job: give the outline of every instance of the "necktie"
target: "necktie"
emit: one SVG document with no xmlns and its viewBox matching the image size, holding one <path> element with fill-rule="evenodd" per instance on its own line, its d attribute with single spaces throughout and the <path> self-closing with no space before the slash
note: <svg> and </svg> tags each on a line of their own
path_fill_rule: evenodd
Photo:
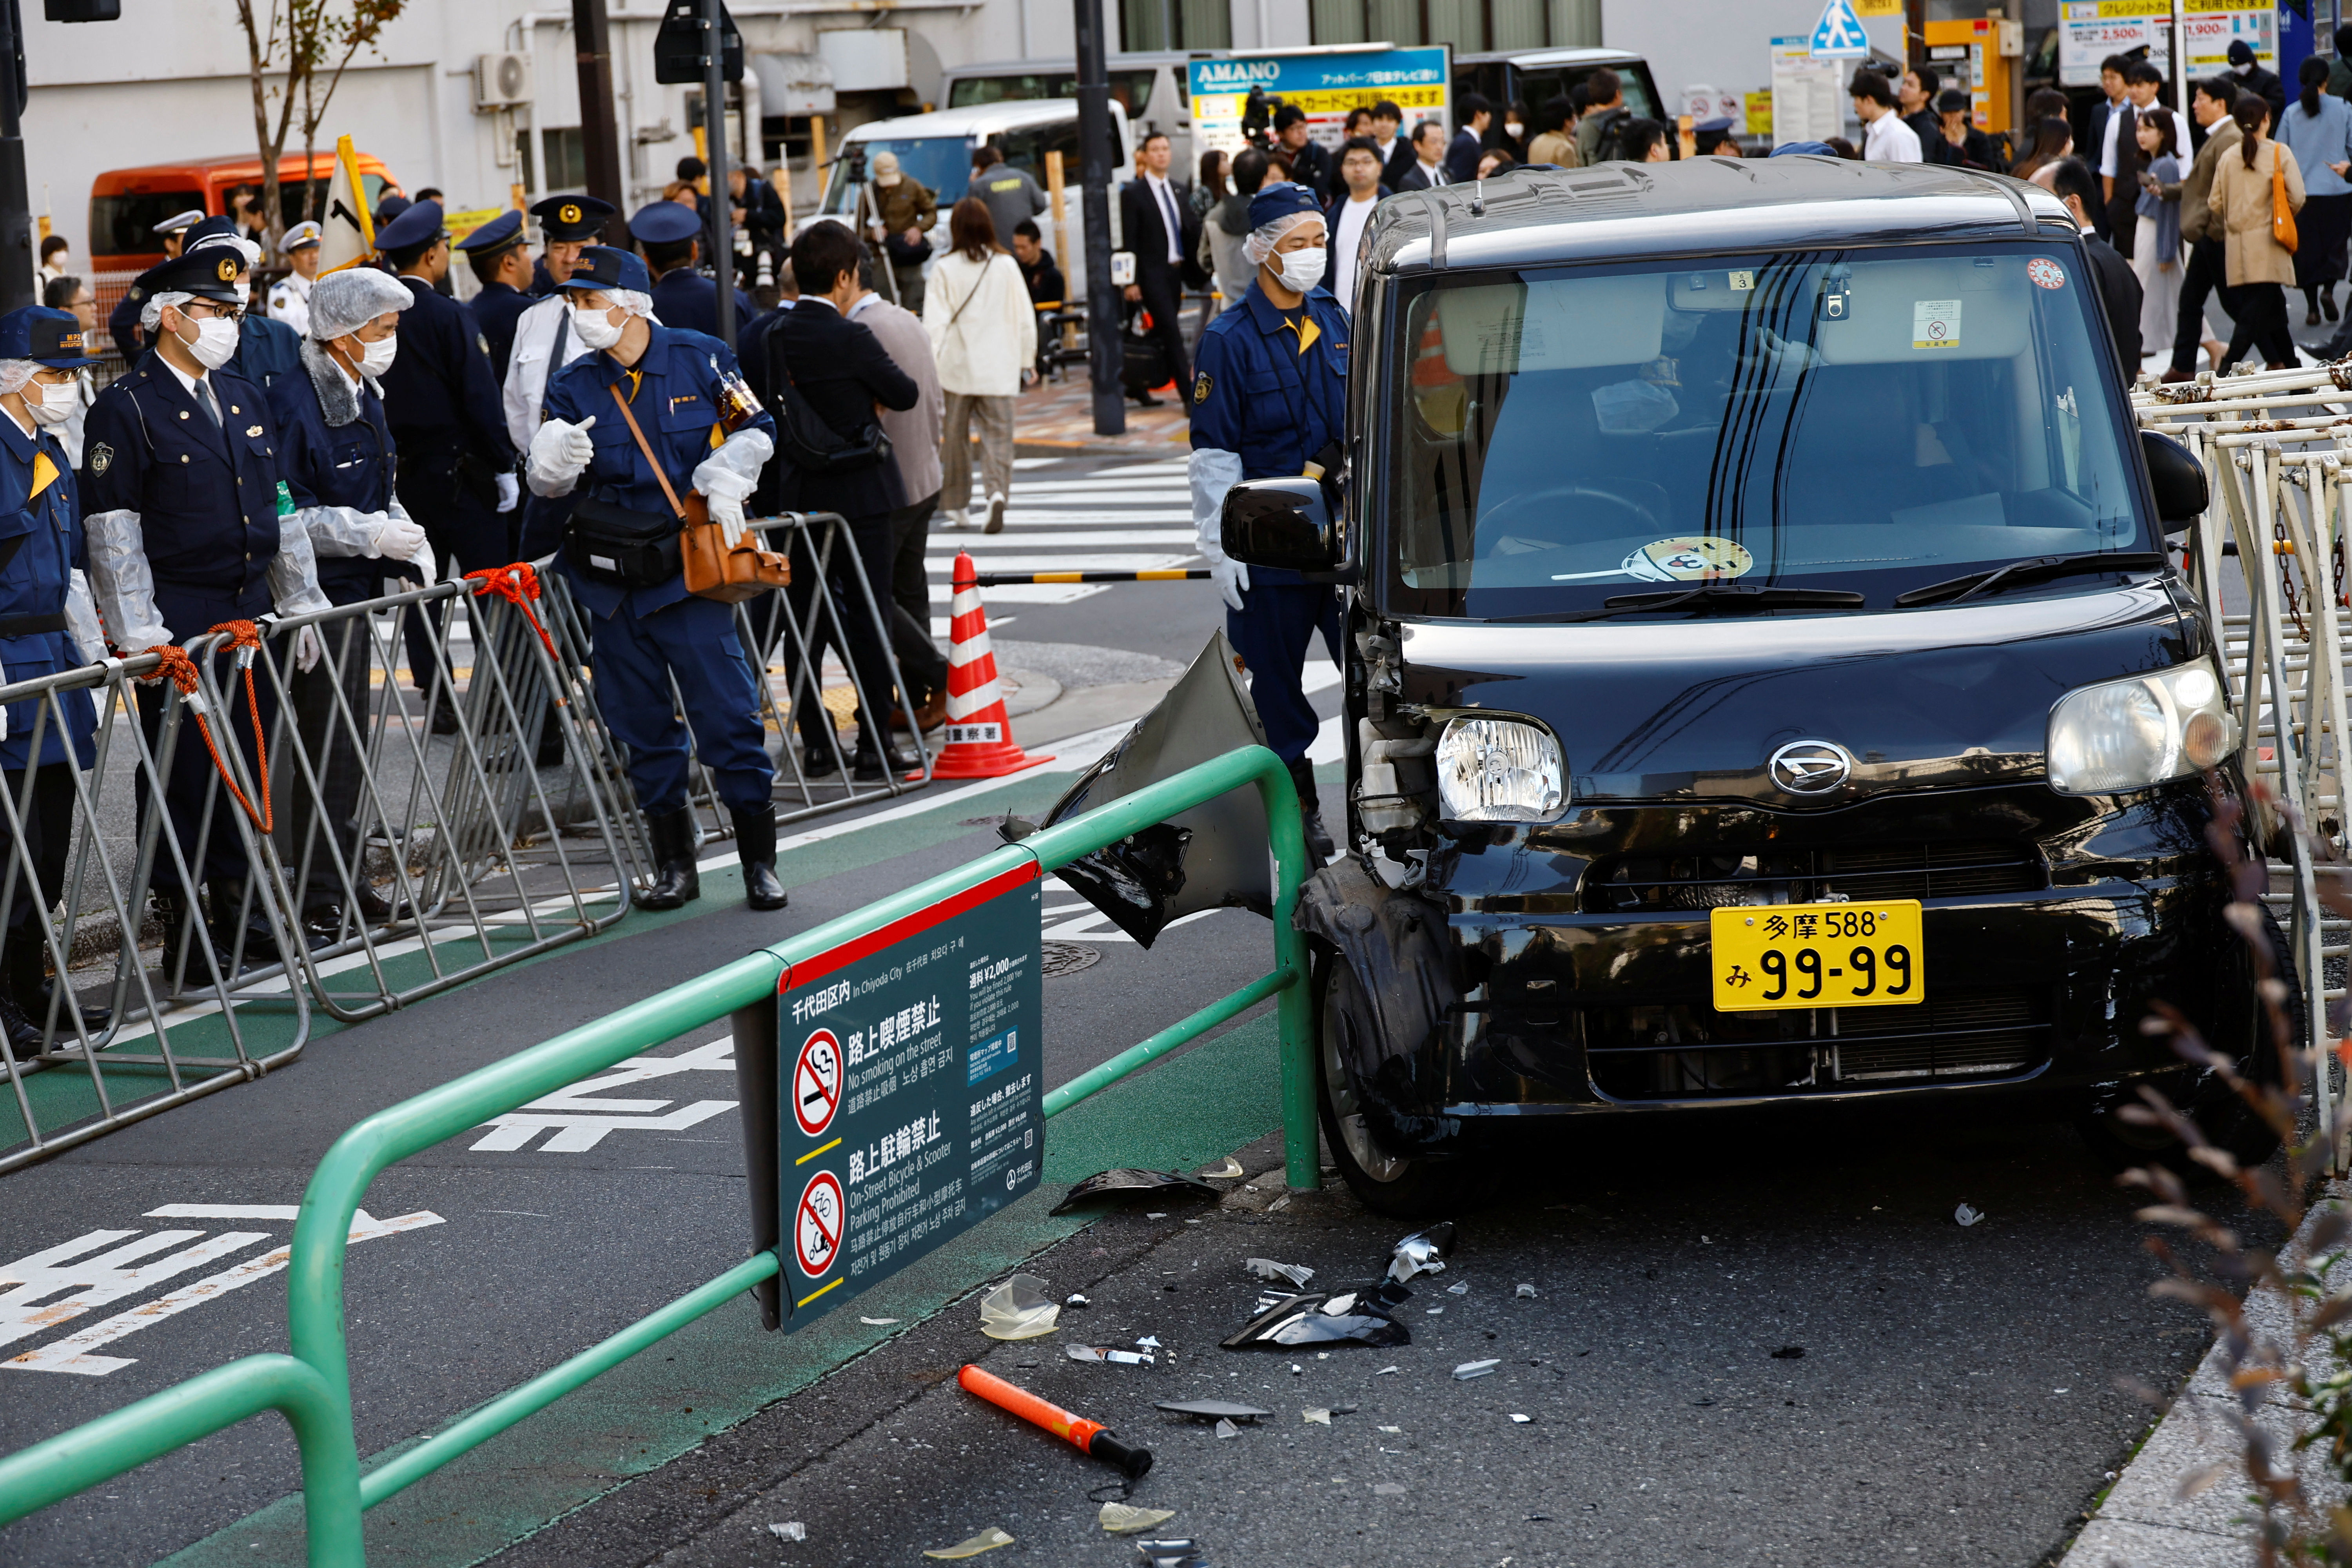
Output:
<svg viewBox="0 0 2352 1568">
<path fill-rule="evenodd" d="M 1154 180 L 1153 188 L 1161 208 L 1163 224 L 1167 231 L 1169 260 L 1172 263 L 1181 262 L 1181 226 L 1175 208 L 1171 190 L 1165 182 Z"/>
<path fill-rule="evenodd" d="M 194 389 L 199 405 L 217 428 L 222 425 L 221 416 L 207 378 L 194 383 Z"/>
</svg>

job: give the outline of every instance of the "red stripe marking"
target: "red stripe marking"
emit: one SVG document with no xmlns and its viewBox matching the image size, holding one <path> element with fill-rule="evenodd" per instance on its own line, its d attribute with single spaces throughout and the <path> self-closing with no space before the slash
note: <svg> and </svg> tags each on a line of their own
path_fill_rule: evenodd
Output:
<svg viewBox="0 0 2352 1568">
<path fill-rule="evenodd" d="M 1041 874 L 1034 859 L 926 908 L 789 967 L 777 986 L 780 997 L 797 986 L 803 986 L 971 910 L 1018 886 L 1038 879 Z"/>
</svg>

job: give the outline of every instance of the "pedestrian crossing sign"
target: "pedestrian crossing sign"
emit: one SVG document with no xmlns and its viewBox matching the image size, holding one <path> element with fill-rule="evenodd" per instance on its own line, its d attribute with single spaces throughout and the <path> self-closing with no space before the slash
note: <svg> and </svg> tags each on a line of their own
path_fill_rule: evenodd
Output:
<svg viewBox="0 0 2352 1568">
<path fill-rule="evenodd" d="M 1870 47 L 1866 33 L 1851 0 L 1829 0 L 1810 38 L 1810 53 L 1814 58 L 1867 56 Z"/>
</svg>

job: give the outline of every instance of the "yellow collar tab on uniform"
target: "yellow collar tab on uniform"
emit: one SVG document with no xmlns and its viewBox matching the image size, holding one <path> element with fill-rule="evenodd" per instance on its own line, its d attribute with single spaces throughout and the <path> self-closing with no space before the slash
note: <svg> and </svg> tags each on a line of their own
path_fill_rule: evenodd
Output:
<svg viewBox="0 0 2352 1568">
<path fill-rule="evenodd" d="M 36 498 L 60 477 L 60 470 L 46 451 L 37 451 L 32 467 L 33 479 L 30 496 Z"/>
<path fill-rule="evenodd" d="M 1282 325 L 1297 333 L 1299 339 L 1298 353 L 1301 356 L 1320 338 L 1321 330 L 1312 316 L 1303 311 L 1297 319 L 1285 315 Z"/>
</svg>

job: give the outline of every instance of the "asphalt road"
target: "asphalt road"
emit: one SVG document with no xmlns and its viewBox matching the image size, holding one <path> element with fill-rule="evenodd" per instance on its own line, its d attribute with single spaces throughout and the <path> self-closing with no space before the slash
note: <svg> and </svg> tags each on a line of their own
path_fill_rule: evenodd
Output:
<svg viewBox="0 0 2352 1568">
<path fill-rule="evenodd" d="M 1164 1531 L 1199 1535 L 1217 1564 L 2038 1563 L 2055 1552 L 2148 1420 L 2118 1378 L 2169 1388 L 2207 1342 L 2194 1313 L 2151 1300 L 2131 1205 L 2060 1126 L 1969 1125 L 1866 1112 L 1584 1131 L 1510 1162 L 1442 1279 L 1415 1281 L 1409 1347 L 1284 1355 L 1218 1350 L 1261 1289 L 1240 1268 L 1253 1255 L 1316 1267 L 1318 1285 L 1371 1279 L 1401 1230 L 1334 1192 L 1265 1212 L 1244 1205 L 1050 1218 L 1061 1185 L 1110 1163 L 1195 1168 L 1238 1149 L 1251 1174 L 1276 1167 L 1273 1037 L 1264 1011 L 1052 1124 L 1044 1191 L 803 1333 L 764 1335 L 748 1304 L 720 1310 L 369 1514 L 373 1563 L 901 1563 L 993 1525 L 1017 1538 L 994 1561 L 1120 1563 L 1133 1553 L 1094 1524 L 1101 1468 L 961 1394 L 953 1369 L 973 1360 L 1150 1444 L 1160 1458 L 1133 1500 L 1177 1511 Z M 1 1293 L 0 1444 L 13 1449 L 241 1354 L 285 1346 L 283 1275 L 254 1270 L 176 1315 L 114 1315 L 261 1258 L 286 1240 L 308 1172 L 339 1131 L 362 1114 L 986 850 L 996 816 L 1044 810 L 1079 759 L 1047 708 L 1021 736 L 1065 754 L 1050 773 L 918 795 L 787 853 L 793 908 L 766 918 L 741 910 L 731 874 L 707 875 L 704 902 L 316 1043 L 301 1063 L 0 1181 L 0 1276 L 52 1263 L 61 1294 Z M 366 1201 L 389 1231 L 352 1246 L 346 1289 L 362 1455 L 383 1455 L 701 1283 L 744 1255 L 743 1158 L 730 1060 L 715 1027 L 659 1047 L 652 1062 L 578 1090 L 578 1130 L 481 1129 L 388 1171 Z M 2 1563 L 296 1563 L 303 1552 L 292 1443 L 274 1418 L 248 1423 L 0 1533 Z M 1227 911 L 1172 931 L 1146 953 L 1049 885 L 1045 933 L 1103 956 L 1045 984 L 1045 1082 L 1057 1083 L 1261 971 L 1264 923 Z M 1172 469 L 1091 458 L 1024 468 L 1047 497 L 974 554 L 1189 553 L 1163 538 L 1130 550 L 1076 535 L 1171 531 Z M 1222 618 L 1209 585 L 1195 583 L 993 599 L 1006 640 L 1190 660 Z M 973 1290 L 1020 1268 L 1094 1300 L 1054 1340 L 1001 1346 L 977 1333 Z M 1158 1415 L 1154 1399 L 1213 1395 L 1263 1405 L 1272 1416 L 1227 1441 Z M 1072 1363 L 1062 1342 L 1125 1346 L 1149 1334 L 1163 1352 L 1151 1368 Z M 1456 1383 L 1451 1367 L 1492 1356 L 1495 1374 Z M 1964 1229 L 1951 1216 L 1963 1199 L 1989 1216 Z M 1353 1405 L 1325 1428 L 1300 1411 Z M 32 1301 L 87 1303 L 45 1321 Z"/>
</svg>

